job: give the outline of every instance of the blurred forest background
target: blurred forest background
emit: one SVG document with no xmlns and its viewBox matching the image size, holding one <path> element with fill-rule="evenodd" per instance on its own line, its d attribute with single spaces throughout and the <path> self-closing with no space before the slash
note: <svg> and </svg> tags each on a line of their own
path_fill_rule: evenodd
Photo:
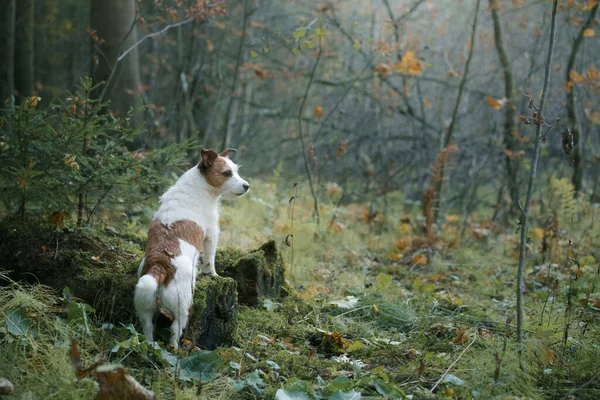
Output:
<svg viewBox="0 0 600 400">
<path fill-rule="evenodd" d="M 203 0 L 97 0 L 83 1 L 7 0 L 2 2 L 0 33 L 0 98 L 7 99 L 14 94 L 17 105 L 26 96 L 39 96 L 43 105 L 52 100 L 52 87 L 61 95 L 75 88 L 82 76 L 108 84 L 95 90 L 91 96 L 111 101 L 110 112 L 117 118 L 124 118 L 130 108 L 140 104 L 146 108 L 132 117 L 131 124 L 146 129 L 131 146 L 147 151 L 191 138 L 203 147 L 220 149 L 234 147 L 247 175 L 260 176 L 278 170 L 286 176 L 310 175 L 316 198 L 324 194 L 324 182 L 334 182 L 344 188 L 344 201 L 372 199 L 382 209 L 386 193 L 400 189 L 409 200 L 419 201 L 431 178 L 431 167 L 443 148 L 453 153 L 442 172 L 442 206 L 468 212 L 482 204 L 496 208 L 499 215 L 514 209 L 525 188 L 534 136 L 528 98 L 539 99 L 549 30 L 548 0 L 517 0 L 449 1 L 444 0 L 308 1 L 249 0 L 212 2 Z M 568 177 L 578 194 L 596 202 L 600 193 L 600 78 L 595 67 L 599 56 L 596 0 L 566 0 L 559 3 L 558 30 L 546 119 L 561 123 L 548 134 L 541 161 L 543 176 Z M 574 148 L 565 154 L 562 137 L 566 128 L 572 132 Z"/>
<path fill-rule="evenodd" d="M 0 376 L 13 381 L 21 398 L 87 398 L 115 388 L 101 378 L 110 362 L 117 372 L 166 398 L 305 399 L 415 398 L 507 398 L 600 399 L 600 258 L 598 222 L 600 206 L 600 1 L 585 0 L 0 0 Z M 183 350 L 150 345 L 136 329 L 137 321 L 130 306 L 138 266 L 159 197 L 181 172 L 199 161 L 200 148 L 238 149 L 233 158 L 252 187 L 247 197 L 223 206 L 217 267 L 235 270 L 227 277 L 198 277 L 192 332 L 213 332 L 210 345 L 191 335 Z M 269 281 L 271 291 L 257 292 L 251 304 L 236 296 L 258 282 Z M 531 179 L 541 147 L 536 183 Z M 225 303 L 226 312 L 212 312 Z"/>
</svg>

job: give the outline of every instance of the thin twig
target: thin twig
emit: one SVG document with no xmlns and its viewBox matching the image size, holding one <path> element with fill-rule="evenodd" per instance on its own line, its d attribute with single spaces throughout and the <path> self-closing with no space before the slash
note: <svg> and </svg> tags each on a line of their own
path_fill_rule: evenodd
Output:
<svg viewBox="0 0 600 400">
<path fill-rule="evenodd" d="M 113 66 L 112 67 L 110 75 L 106 81 L 101 94 L 99 98 L 100 98 L 99 103 L 102 103 L 108 87 L 113 78 L 116 71 L 118 63 L 121 61 L 132 51 L 147 39 L 160 35 L 164 33 L 173 28 L 181 26 L 191 22 L 197 18 L 199 14 L 194 14 L 194 15 L 184 20 L 177 23 L 167 25 L 159 31 L 148 34 L 143 37 L 137 41 L 131 46 L 118 56 Z M 134 24 L 138 21 L 136 20 Z"/>
<path fill-rule="evenodd" d="M 334 320 L 339 317 L 344 316 L 353 312 L 361 310 L 372 307 L 371 305 L 367 305 L 367 306 L 358 307 L 338 315 L 332 318 L 332 320 Z"/>
<path fill-rule="evenodd" d="M 476 340 L 477 336 L 477 332 L 475 328 L 474 330 L 474 337 L 473 339 L 467 347 L 465 347 L 458 357 L 446 370 L 435 384 L 429 391 L 430 393 L 434 393 L 433 392 L 436 388 L 443 380 L 448 373 L 461 358 L 468 349 L 473 345 Z"/>
<path fill-rule="evenodd" d="M 57 233 L 56 240 L 56 247 L 55 254 L 53 258 L 55 261 L 57 257 L 59 252 L 59 248 L 58 247 L 59 243 L 59 239 L 58 236 L 59 236 Z"/>
<path fill-rule="evenodd" d="M 536 132 L 536 140 L 534 157 L 530 169 L 530 175 L 525 204 L 522 213 L 519 253 L 519 259 L 517 277 L 517 340 L 520 345 L 519 350 L 519 358 L 522 362 L 522 355 L 524 310 L 523 300 L 524 282 L 524 268 L 527 238 L 527 221 L 533 190 L 539 159 L 542 141 L 542 134 L 543 124 L 538 122 Z M 539 118 L 542 119 L 549 86 L 552 62 L 556 33 L 557 0 L 553 1 L 551 29 L 548 54 L 545 69 L 545 74 L 542 92 L 539 109 Z"/>
<path fill-rule="evenodd" d="M 177 23 L 167 25 L 159 31 L 148 34 L 143 37 L 137 41 L 120 55 L 117 59 L 115 65 L 119 62 L 138 46 L 142 43 L 149 38 L 157 36 L 162 34 L 173 28 L 181 26 L 191 22 L 198 17 L 198 14 L 195 14 L 190 17 L 184 20 Z"/>
<path fill-rule="evenodd" d="M 456 99 L 451 117 L 450 123 L 440 143 L 440 153 L 452 143 L 453 134 L 458 122 L 459 116 L 459 111 L 465 87 L 468 80 L 470 68 L 474 53 L 477 28 L 481 0 L 477 0 L 470 38 L 470 44 L 467 58 L 465 64 L 464 71 L 460 82 Z M 435 189 L 433 201 L 433 222 L 436 222 L 439 216 L 442 202 L 441 198 L 445 172 L 445 163 L 441 163 L 439 170 L 439 179 L 432 183 Z"/>
<path fill-rule="evenodd" d="M 303 129 L 302 128 L 302 116 L 304 109 L 313 80 L 322 55 L 322 36 L 319 36 L 319 49 L 315 63 L 312 69 L 302 102 L 298 114 L 298 126 L 304 164 L 314 204 L 314 214 L 318 225 L 319 225 L 320 219 L 318 207 L 318 201 L 314 187 L 311 170 L 306 152 L 306 142 Z"/>
</svg>

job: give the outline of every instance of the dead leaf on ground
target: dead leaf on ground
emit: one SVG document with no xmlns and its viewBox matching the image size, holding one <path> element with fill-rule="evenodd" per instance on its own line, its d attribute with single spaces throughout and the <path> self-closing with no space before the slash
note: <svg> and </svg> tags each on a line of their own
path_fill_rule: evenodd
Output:
<svg viewBox="0 0 600 400">
<path fill-rule="evenodd" d="M 114 364 L 109 364 L 97 368 L 96 374 L 99 385 L 99 391 L 95 398 L 97 400 L 145 400 L 154 399 L 155 394 L 144 387 L 131 376 L 123 366 Z"/>
</svg>

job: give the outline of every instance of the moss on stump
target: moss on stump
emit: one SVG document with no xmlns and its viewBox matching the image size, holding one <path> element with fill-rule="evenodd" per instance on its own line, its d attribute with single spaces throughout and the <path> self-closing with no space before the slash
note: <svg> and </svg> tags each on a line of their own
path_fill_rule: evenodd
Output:
<svg viewBox="0 0 600 400">
<path fill-rule="evenodd" d="M 217 251 L 215 262 L 218 275 L 233 278 L 237 283 L 239 303 L 251 306 L 258 305 L 261 297 L 279 297 L 283 294 L 281 288 L 284 282 L 284 265 L 278 252 L 275 241 L 271 240 L 254 250 L 247 252 L 243 252 L 236 248 L 226 247 Z"/>
</svg>

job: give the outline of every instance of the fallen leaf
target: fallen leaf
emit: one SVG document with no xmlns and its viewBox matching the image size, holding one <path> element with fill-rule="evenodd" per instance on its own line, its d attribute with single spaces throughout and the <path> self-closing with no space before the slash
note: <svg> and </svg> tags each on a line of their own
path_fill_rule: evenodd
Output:
<svg viewBox="0 0 600 400">
<path fill-rule="evenodd" d="M 412 265 L 426 265 L 428 261 L 428 257 L 424 254 L 423 253 L 413 256 L 412 261 Z"/>
</svg>

